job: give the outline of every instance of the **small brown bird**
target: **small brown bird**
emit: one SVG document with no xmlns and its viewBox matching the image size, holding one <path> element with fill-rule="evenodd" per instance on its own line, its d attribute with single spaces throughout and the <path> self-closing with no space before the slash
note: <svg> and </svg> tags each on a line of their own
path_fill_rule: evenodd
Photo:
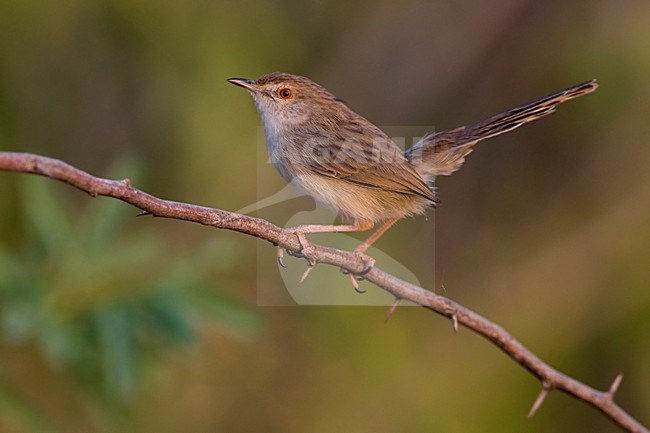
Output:
<svg viewBox="0 0 650 433">
<path fill-rule="evenodd" d="M 436 176 L 451 174 L 460 167 L 477 142 L 509 131 L 554 112 L 558 104 L 593 91 L 598 87 L 594 79 L 521 105 L 470 125 L 429 135 L 404 152 L 379 128 L 353 111 L 339 98 L 307 78 L 286 73 L 276 72 L 262 76 L 255 80 L 232 78 L 228 82 L 246 88 L 251 94 L 264 125 L 267 147 L 270 159 L 282 176 L 316 199 L 337 211 L 351 223 L 344 225 L 302 225 L 293 228 L 304 248 L 309 246 L 305 233 L 367 231 L 377 223 L 383 223 L 354 250 L 362 253 L 398 220 L 408 215 L 424 213 L 429 206 L 436 206 L 437 200 L 432 184 Z"/>
</svg>

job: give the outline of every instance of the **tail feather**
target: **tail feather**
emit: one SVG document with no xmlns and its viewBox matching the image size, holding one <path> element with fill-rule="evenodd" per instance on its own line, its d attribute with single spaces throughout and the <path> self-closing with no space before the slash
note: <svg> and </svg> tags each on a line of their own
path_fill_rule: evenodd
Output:
<svg viewBox="0 0 650 433">
<path fill-rule="evenodd" d="M 464 161 L 465 157 L 473 150 L 473 146 L 480 141 L 512 130 L 524 124 L 541 118 L 554 112 L 558 104 L 577 97 L 593 92 L 598 86 L 595 80 L 590 80 L 510 109 L 469 125 L 451 130 L 432 134 L 425 137 L 405 152 L 405 156 L 413 164 L 420 175 L 427 181 L 432 181 L 437 175 L 449 175 L 458 169 Z"/>
</svg>

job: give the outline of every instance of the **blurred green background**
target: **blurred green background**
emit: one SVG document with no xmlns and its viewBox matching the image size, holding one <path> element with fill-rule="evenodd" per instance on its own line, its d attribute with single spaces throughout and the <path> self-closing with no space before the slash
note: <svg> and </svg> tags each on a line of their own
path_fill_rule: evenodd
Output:
<svg viewBox="0 0 650 433">
<path fill-rule="evenodd" d="M 512 0 L 436 2 L 208 1 L 109 0 L 48 2 L 28 0 L 5 0 L 0 3 L 0 148 L 55 156 L 102 177 L 130 177 L 136 186 L 161 197 L 234 210 L 281 190 L 285 183 L 264 160 L 258 119 L 249 96 L 224 81 L 231 76 L 254 77 L 277 70 L 303 74 L 324 85 L 377 125 L 430 125 L 439 130 L 456 127 L 577 82 L 597 77 L 601 87 L 596 93 L 564 105 L 554 115 L 478 146 L 461 171 L 438 182 L 442 203 L 433 217 L 402 220 L 377 245 L 410 269 L 426 285 L 498 322 L 553 366 L 598 388 L 606 388 L 618 372 L 626 374 L 616 400 L 648 426 L 650 422 L 650 207 L 650 2 Z M 256 307 L 257 291 L 284 287 L 277 270 L 258 279 L 257 266 L 275 263 L 273 247 L 250 237 L 176 221 L 135 217 L 137 210 L 115 200 L 91 198 L 67 186 L 27 175 L 0 173 L 0 432 L 210 432 L 221 431 L 322 432 L 619 431 L 597 411 L 559 393 L 552 393 L 533 420 L 525 418 L 541 384 L 497 349 L 463 328 L 456 336 L 447 320 L 416 308 L 401 308 L 384 326 L 385 307 Z M 284 202 L 259 214 L 280 225 L 314 204 L 304 198 Z M 337 270 L 322 268 L 309 277 L 324 290 L 348 285 Z M 292 259 L 289 265 L 301 270 L 305 263 Z"/>
</svg>

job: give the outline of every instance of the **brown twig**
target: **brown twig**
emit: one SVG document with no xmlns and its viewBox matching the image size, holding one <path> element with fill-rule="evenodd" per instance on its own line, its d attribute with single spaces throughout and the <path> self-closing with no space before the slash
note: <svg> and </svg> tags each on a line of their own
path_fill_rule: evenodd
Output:
<svg viewBox="0 0 650 433">
<path fill-rule="evenodd" d="M 398 300 L 405 299 L 451 319 L 455 329 L 460 324 L 489 340 L 540 380 L 543 386 L 542 390 L 530 411 L 531 416 L 536 412 L 550 391 L 557 389 L 586 402 L 599 410 L 625 431 L 650 433 L 647 429 L 614 402 L 614 395 L 622 379 L 622 375 L 618 375 L 607 391 L 599 391 L 552 368 L 520 343 L 501 327 L 472 311 L 449 299 L 402 280 L 374 266 L 368 271 L 362 257 L 346 251 L 315 245 L 303 254 L 299 240 L 295 234 L 287 232 L 265 220 L 216 209 L 160 199 L 134 188 L 127 179 L 120 181 L 98 178 L 59 160 L 27 153 L 0 152 L 0 170 L 37 174 L 67 183 L 93 196 L 106 196 L 119 199 L 155 216 L 190 221 L 218 228 L 232 230 L 251 235 L 268 241 L 297 255 L 303 255 L 310 263 L 323 263 L 333 265 L 354 274 L 362 274 L 365 279 L 392 294 Z"/>
</svg>

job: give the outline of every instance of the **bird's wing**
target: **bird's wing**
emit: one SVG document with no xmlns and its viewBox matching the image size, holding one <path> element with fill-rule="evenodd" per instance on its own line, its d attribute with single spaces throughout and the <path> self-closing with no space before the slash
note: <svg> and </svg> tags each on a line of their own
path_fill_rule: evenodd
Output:
<svg viewBox="0 0 650 433">
<path fill-rule="evenodd" d="M 312 171 L 321 175 L 345 181 L 369 188 L 421 196 L 435 203 L 436 199 L 435 195 L 415 169 L 404 156 L 402 150 L 384 134 L 366 134 L 357 134 L 353 140 L 329 140 L 325 142 L 315 144 L 306 154 L 307 163 Z"/>
</svg>

